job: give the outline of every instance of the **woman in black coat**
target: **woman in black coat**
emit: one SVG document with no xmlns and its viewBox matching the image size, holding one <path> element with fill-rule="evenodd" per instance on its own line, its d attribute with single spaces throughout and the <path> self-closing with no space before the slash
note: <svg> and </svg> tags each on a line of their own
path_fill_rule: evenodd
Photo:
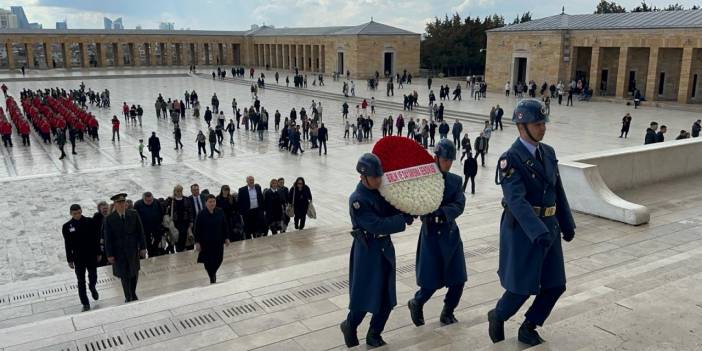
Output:
<svg viewBox="0 0 702 351">
<path fill-rule="evenodd" d="M 263 195 L 264 197 L 264 208 L 267 228 L 270 229 L 273 236 L 282 230 L 283 211 L 283 207 L 285 203 L 284 199 L 279 191 L 278 182 L 277 178 L 270 181 L 270 187 L 264 191 Z"/>
<path fill-rule="evenodd" d="M 293 204 L 294 212 L 294 220 L 295 228 L 300 230 L 304 229 L 307 212 L 312 199 L 310 188 L 305 183 L 304 178 L 298 177 L 294 185 L 290 190 L 289 200 Z"/>
<path fill-rule="evenodd" d="M 223 210 L 216 207 L 216 197 L 211 194 L 206 196 L 206 209 L 202 211 L 197 215 L 194 226 L 195 248 L 199 253 L 197 263 L 203 263 L 210 279 L 211 284 L 216 283 L 216 273 L 220 266 L 223 260 L 224 245 L 228 246 L 230 242 L 228 238 L 228 225 Z"/>
<path fill-rule="evenodd" d="M 241 235 L 241 218 L 239 214 L 235 195 L 231 193 L 230 187 L 227 185 L 223 185 L 218 196 L 216 198 L 216 206 L 223 211 L 229 227 L 228 237 L 230 241 L 238 241 L 243 239 Z"/>
</svg>

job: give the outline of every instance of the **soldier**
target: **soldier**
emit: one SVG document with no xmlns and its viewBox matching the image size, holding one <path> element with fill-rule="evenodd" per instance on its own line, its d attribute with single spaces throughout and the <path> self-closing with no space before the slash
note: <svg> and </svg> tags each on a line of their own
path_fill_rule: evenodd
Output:
<svg viewBox="0 0 702 351">
<path fill-rule="evenodd" d="M 408 303 L 412 321 L 417 326 L 424 325 L 423 305 L 429 300 L 436 290 L 445 286 L 448 290 L 444 300 L 444 306 L 440 316 L 440 322 L 444 325 L 452 324 L 457 322 L 453 312 L 460 300 L 467 277 L 466 266 L 462 241 L 455 219 L 463 213 L 465 204 L 465 197 L 461 187 L 461 177 L 449 172 L 456 155 L 455 145 L 448 139 L 441 139 L 435 148 L 435 158 L 438 168 L 443 173 L 445 182 L 443 197 L 440 207 L 432 213 L 421 217 L 422 225 L 417 249 L 416 268 L 417 284 L 420 288 Z"/>
<path fill-rule="evenodd" d="M 543 342 L 535 328 L 543 324 L 559 298 L 567 288 L 563 254 L 560 238 L 561 233 L 565 241 L 570 242 L 575 236 L 575 225 L 559 174 L 554 148 L 540 142 L 544 136 L 548 119 L 543 104 L 538 100 L 526 99 L 519 102 L 514 111 L 512 119 L 517 125 L 520 136 L 499 159 L 496 180 L 503 190 L 503 211 L 500 228 L 499 276 L 506 293 L 498 300 L 496 307 L 488 313 L 490 339 L 495 343 L 504 340 L 504 322 L 514 315 L 532 294 L 537 296 L 525 316 L 525 320 L 518 331 L 518 341 L 533 346 Z"/>
<path fill-rule="evenodd" d="M 123 289 L 125 297 L 125 302 L 129 302 L 137 300 L 136 289 L 140 267 L 140 258 L 146 258 L 146 244 L 144 232 L 140 218 L 135 210 L 127 209 L 126 200 L 127 194 L 121 193 L 110 198 L 114 203 L 115 211 L 105 218 L 103 226 L 105 241 L 105 249 L 108 261 L 113 267 L 113 274 L 121 279 Z"/>
<path fill-rule="evenodd" d="M 346 346 L 350 348 L 358 345 L 357 329 L 367 312 L 373 313 L 366 339 L 366 345 L 373 347 L 378 347 L 386 344 L 381 335 L 391 311 L 396 304 L 396 291 L 395 252 L 390 235 L 404 231 L 406 224 L 413 223 L 413 218 L 396 210 L 381 196 L 378 190 L 382 182 L 383 171 L 379 157 L 366 152 L 359 160 L 356 167 L 361 179 L 355 190 L 349 198 L 350 212 L 353 229 L 351 233 L 354 238 L 350 258 L 350 301 L 348 318 L 340 324 Z"/>
</svg>

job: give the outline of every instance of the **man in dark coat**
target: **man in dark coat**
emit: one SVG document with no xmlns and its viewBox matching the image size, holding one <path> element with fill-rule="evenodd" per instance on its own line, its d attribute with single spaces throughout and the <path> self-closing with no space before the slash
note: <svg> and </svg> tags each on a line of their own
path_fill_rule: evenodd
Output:
<svg viewBox="0 0 702 351">
<path fill-rule="evenodd" d="M 390 235 L 404 231 L 406 224 L 412 224 L 413 218 L 396 210 L 381 196 L 378 190 L 382 182 L 383 173 L 380 158 L 367 152 L 359 159 L 356 168 L 360 175 L 361 180 L 349 199 L 350 215 L 353 228 L 352 234 L 354 238 L 350 256 L 350 269 L 349 286 L 350 294 L 349 313 L 346 320 L 340 324 L 346 346 L 351 347 L 358 346 L 357 329 L 367 313 L 371 313 L 372 317 L 366 339 L 367 346 L 376 347 L 386 345 L 381 335 L 391 311 L 396 304 L 396 291 L 395 252 Z"/>
<path fill-rule="evenodd" d="M 667 126 L 663 125 L 661 125 L 659 130 L 656 134 L 656 138 L 655 142 L 657 143 L 664 142 L 665 138 L 664 139 L 664 135 L 667 131 Z"/>
<path fill-rule="evenodd" d="M 264 226 L 265 220 L 263 208 L 264 204 L 264 197 L 260 185 L 256 184 L 253 176 L 248 176 L 246 179 L 247 185 L 238 189 L 238 193 L 237 202 L 239 207 L 239 211 L 243 217 L 244 225 L 244 232 L 247 239 L 263 236 L 264 232 Z"/>
<path fill-rule="evenodd" d="M 98 264 L 98 267 L 100 267 L 108 265 L 107 258 L 104 247 L 104 235 L 103 226 L 104 220 L 107 216 L 109 211 L 109 206 L 106 201 L 100 201 L 97 205 L 97 211 L 93 214 L 92 221 L 94 226 L 94 230 L 99 233 L 100 243 L 100 249 L 101 259 Z"/>
<path fill-rule="evenodd" d="M 644 144 L 651 144 L 657 142 L 656 139 L 656 131 L 658 128 L 658 123 L 654 121 L 650 123 L 650 127 L 646 129 L 645 139 Z"/>
<path fill-rule="evenodd" d="M 134 205 L 134 209 L 138 213 L 143 226 L 144 231 L 147 244 L 147 250 L 150 257 L 154 257 L 162 254 L 160 246 L 163 234 L 162 227 L 162 223 L 164 212 L 159 202 L 155 200 L 151 192 L 145 192 L 140 200 L 136 201 Z"/>
<path fill-rule="evenodd" d="M 699 120 L 698 118 L 698 120 L 694 122 L 691 128 L 691 136 L 694 137 L 699 137 L 700 133 L 700 132 L 702 129 L 702 120 Z"/>
<path fill-rule="evenodd" d="M 114 196 L 110 199 L 114 202 L 114 212 L 109 215 L 104 221 L 105 250 L 108 257 L 108 261 L 113 267 L 113 274 L 121 279 L 123 289 L 125 297 L 125 302 L 129 302 L 137 300 L 136 289 L 140 267 L 140 258 L 145 258 L 147 253 L 144 233 L 141 221 L 136 211 L 126 208 L 126 200 L 127 194 L 122 193 Z"/>
<path fill-rule="evenodd" d="M 323 154 L 322 153 L 322 146 L 324 149 L 324 153 L 326 156 L 327 152 L 327 151 L 328 129 L 326 128 L 324 123 L 320 123 L 322 124 L 318 130 L 318 136 L 317 136 L 319 143 L 319 155 Z"/>
<path fill-rule="evenodd" d="M 459 145 L 460 141 L 460 135 L 463 129 L 463 127 L 461 123 L 456 119 L 452 127 L 452 131 L 453 141 L 454 145 Z"/>
<path fill-rule="evenodd" d="M 162 158 L 160 156 L 160 151 L 161 147 L 160 143 L 160 139 L 157 137 L 155 132 L 152 132 L 152 134 L 148 141 L 148 148 L 151 154 L 152 158 L 152 166 L 155 166 L 157 162 L 159 166 L 160 165 L 161 165 Z"/>
<path fill-rule="evenodd" d="M 566 279 L 563 252 L 560 239 L 570 242 L 575 236 L 575 223 L 561 182 L 554 148 L 540 142 L 543 138 L 546 130 L 545 124 L 548 120 L 543 103 L 534 99 L 524 99 L 517 104 L 512 119 L 517 125 L 520 135 L 508 151 L 499 158 L 496 183 L 501 185 L 504 196 L 502 202 L 504 209 L 500 226 L 499 276 L 501 284 L 506 291 L 498 301 L 496 307 L 488 313 L 490 338 L 495 343 L 504 340 L 504 322 L 513 316 L 532 295 L 537 295 L 518 332 L 518 341 L 534 347 L 544 341 L 536 331 L 537 326 L 542 326 L 560 297 L 566 289 Z"/>
<path fill-rule="evenodd" d="M 438 209 L 430 214 L 421 217 L 422 221 L 416 256 L 416 276 L 417 284 L 420 288 L 408 303 L 412 321 L 417 326 L 424 325 L 423 306 L 431 297 L 435 291 L 443 287 L 449 287 L 443 302 L 444 306 L 440 316 L 440 323 L 444 325 L 452 324 L 457 322 L 453 312 L 459 303 L 467 277 L 465 258 L 460 232 L 455 219 L 463 213 L 465 205 L 465 197 L 461 189 L 461 177 L 449 172 L 456 155 L 456 147 L 449 139 L 441 139 L 435 148 L 435 161 L 444 178 L 445 183 L 442 201 Z"/>
<path fill-rule="evenodd" d="M 69 267 L 74 270 L 77 277 L 77 284 L 79 297 L 84 311 L 90 310 L 90 306 L 86 291 L 85 282 L 85 273 L 88 272 L 89 287 L 92 296 L 94 300 L 98 300 L 99 296 L 95 287 L 97 282 L 97 264 L 101 260 L 100 243 L 100 233 L 94 224 L 92 219 L 82 216 L 82 210 L 79 204 L 72 204 L 70 208 L 71 219 L 63 225 L 62 230 L 66 253 L 66 257 Z"/>
<path fill-rule="evenodd" d="M 216 273 L 223 260 L 223 249 L 226 244 L 227 247 L 230 243 L 228 238 L 229 226 L 222 209 L 216 207 L 216 197 L 210 193 L 206 198 L 206 207 L 197 217 L 193 228 L 195 240 L 195 250 L 199 252 L 197 262 L 203 263 L 210 279 L 211 284 L 216 283 Z"/>
<path fill-rule="evenodd" d="M 475 177 L 477 174 L 477 170 L 478 168 L 476 159 L 472 157 L 471 151 L 467 151 L 467 158 L 464 164 L 464 169 L 463 167 L 464 175 L 464 182 L 462 188 L 465 193 L 469 179 L 471 184 L 471 194 L 475 194 Z"/>
<path fill-rule="evenodd" d="M 499 104 L 497 106 L 496 104 L 495 115 L 495 128 L 493 129 L 497 130 L 498 124 L 501 131 L 502 130 L 503 130 L 502 118 L 504 114 L 504 110 L 501 108 Z"/>
</svg>

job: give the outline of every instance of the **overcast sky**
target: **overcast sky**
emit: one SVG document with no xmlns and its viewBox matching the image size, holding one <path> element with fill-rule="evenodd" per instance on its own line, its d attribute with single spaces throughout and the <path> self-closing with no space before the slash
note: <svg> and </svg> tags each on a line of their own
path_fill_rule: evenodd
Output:
<svg viewBox="0 0 702 351">
<path fill-rule="evenodd" d="M 440 17 L 457 12 L 463 17 L 470 15 L 483 17 L 495 13 L 502 14 L 509 22 L 520 13 L 530 11 L 535 19 L 560 13 L 563 4 L 567 14 L 593 13 L 597 0 L 542 0 L 538 1 L 518 0 L 241 0 L 167 0 L 20 0 L 10 1 L 0 0 L 0 7 L 8 9 L 13 5 L 22 5 L 30 22 L 40 22 L 47 28 L 55 28 L 55 22 L 67 19 L 69 28 L 103 28 L 103 17 L 113 18 L 122 17 L 125 28 L 132 29 L 139 25 L 144 29 L 157 28 L 161 21 L 174 22 L 177 28 L 220 30 L 246 30 L 253 24 L 269 24 L 279 27 L 300 27 L 342 25 L 358 25 L 369 21 L 372 17 L 376 21 L 420 33 L 424 32 L 425 24 L 436 16 Z M 638 5 L 641 0 L 621 0 L 615 1 L 629 10 Z M 647 0 L 648 4 L 663 7 L 677 1 Z M 702 4 L 702 0 L 676 0 L 687 8 L 695 4 Z"/>
</svg>

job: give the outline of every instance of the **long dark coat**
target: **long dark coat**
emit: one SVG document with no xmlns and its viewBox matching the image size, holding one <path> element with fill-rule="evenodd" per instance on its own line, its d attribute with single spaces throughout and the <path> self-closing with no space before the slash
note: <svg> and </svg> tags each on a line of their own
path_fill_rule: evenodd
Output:
<svg viewBox="0 0 702 351">
<path fill-rule="evenodd" d="M 367 240 L 367 247 L 356 238 L 353 242 L 350 257 L 350 276 L 349 280 L 350 300 L 349 309 L 356 311 L 363 311 L 377 314 L 382 308 L 383 295 L 387 297 L 389 308 L 397 305 L 396 290 L 396 262 L 394 246 L 389 236 L 384 238 L 376 239 L 371 238 Z M 382 197 L 378 191 L 368 189 L 363 184 L 359 183 L 349 199 L 351 221 L 354 229 L 361 229 L 372 235 L 376 234 L 387 235 L 401 232 L 405 230 L 405 220 L 402 214 L 395 209 Z M 383 272 L 382 265 L 390 265 L 389 274 Z"/>
<path fill-rule="evenodd" d="M 199 263 L 210 263 L 220 265 L 223 259 L 224 244 L 229 232 L 228 224 L 223 211 L 219 208 L 215 208 L 211 214 L 206 207 L 198 215 L 195 221 L 193 231 L 195 242 L 200 244 L 200 250 L 197 261 Z"/>
<path fill-rule="evenodd" d="M 127 209 L 124 216 L 124 222 L 116 211 L 106 217 L 103 226 L 105 238 L 105 251 L 107 256 L 116 258 L 113 266 L 113 274 L 118 277 L 123 279 L 137 276 L 140 269 L 140 250 L 146 249 L 146 245 L 144 232 L 140 218 L 135 210 Z"/>
<path fill-rule="evenodd" d="M 312 200 L 312 197 L 310 189 L 307 185 L 303 186 L 302 190 L 298 190 L 297 185 L 293 185 L 289 191 L 289 198 L 294 208 L 294 212 L 296 216 L 301 217 L 306 215 L 309 205 Z"/>
<path fill-rule="evenodd" d="M 555 151 L 550 146 L 542 144 L 543 164 L 535 159 L 518 138 L 508 151 L 501 156 L 498 162 L 498 168 L 506 209 L 502 215 L 500 227 L 499 275 L 502 286 L 508 291 L 523 295 L 535 295 L 543 288 L 565 286 L 566 280 L 563 252 L 559 234 L 574 234 L 575 224 L 559 175 Z M 535 214 L 532 206 L 547 207 L 556 206 L 556 216 L 540 217 Z M 536 243 L 536 239 L 543 234 L 550 235 L 553 241 L 549 248 L 545 248 Z"/>
<path fill-rule="evenodd" d="M 455 219 L 463 213 L 465 205 L 465 198 L 462 188 L 462 181 L 461 177 L 451 173 L 446 173 L 444 177 L 445 184 L 443 198 L 439 208 L 429 216 L 422 216 L 422 225 L 418 242 L 416 258 L 416 274 L 418 286 L 429 289 L 436 289 L 446 286 L 454 286 L 462 284 L 467 281 L 467 273 L 462 240 Z M 429 219 L 435 216 L 446 218 L 437 224 Z"/>
</svg>

